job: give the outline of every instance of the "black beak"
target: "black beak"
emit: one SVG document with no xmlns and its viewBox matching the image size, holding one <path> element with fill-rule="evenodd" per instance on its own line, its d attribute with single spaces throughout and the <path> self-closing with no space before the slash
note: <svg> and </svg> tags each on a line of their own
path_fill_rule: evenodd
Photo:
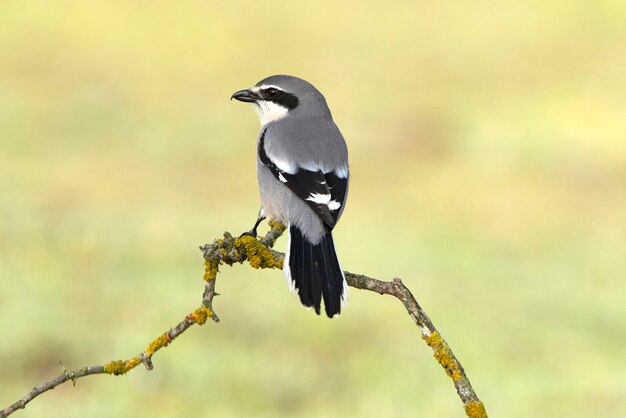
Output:
<svg viewBox="0 0 626 418">
<path fill-rule="evenodd" d="M 259 95 L 250 90 L 242 90 L 235 92 L 231 97 L 231 101 L 234 97 L 237 100 L 244 102 L 255 102 L 261 98 Z"/>
</svg>

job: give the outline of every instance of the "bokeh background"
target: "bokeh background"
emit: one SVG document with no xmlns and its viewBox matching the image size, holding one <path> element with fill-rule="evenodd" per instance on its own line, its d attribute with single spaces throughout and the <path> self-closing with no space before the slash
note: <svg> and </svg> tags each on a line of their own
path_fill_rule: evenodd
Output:
<svg viewBox="0 0 626 418">
<path fill-rule="evenodd" d="M 236 234 L 250 228 L 258 209 L 254 161 L 258 122 L 250 105 L 229 101 L 230 94 L 276 72 L 297 75 L 313 82 L 325 95 L 351 150 L 352 183 L 347 209 L 335 235 L 343 267 L 384 279 L 402 277 L 458 355 L 478 393 L 493 417 L 626 417 L 626 3 L 621 0 L 588 2 L 582 0 L 474 2 L 374 1 L 370 2 L 204 1 L 23 1 L 0 3 L 0 407 L 9 405 L 32 387 L 59 373 L 58 361 L 72 368 L 133 356 L 200 303 L 204 262 L 197 248 L 228 230 Z M 332 322 L 300 307 L 278 271 L 253 271 L 247 266 L 224 268 L 218 283 L 220 324 L 194 328 L 156 356 L 153 372 L 138 369 L 124 377 L 92 377 L 65 385 L 37 399 L 15 417 L 294 417 L 462 417 L 463 410 L 451 383 L 397 300 L 353 290 L 346 313 Z"/>
</svg>

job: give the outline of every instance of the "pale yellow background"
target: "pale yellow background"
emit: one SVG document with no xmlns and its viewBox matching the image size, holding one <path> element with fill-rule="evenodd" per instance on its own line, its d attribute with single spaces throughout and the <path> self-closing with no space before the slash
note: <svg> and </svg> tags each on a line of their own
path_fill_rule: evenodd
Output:
<svg viewBox="0 0 626 418">
<path fill-rule="evenodd" d="M 0 407 L 5 406 L 59 372 L 58 360 L 73 368 L 131 356 L 197 306 L 202 293 L 202 259 L 197 247 L 229 230 L 236 234 L 250 228 L 258 209 L 254 161 L 258 121 L 249 105 L 228 100 L 232 93 L 276 72 L 308 78 L 324 92 L 350 147 L 352 180 L 347 209 L 334 234 L 343 268 L 385 279 L 401 276 L 452 346 L 493 417 L 626 417 L 626 1 L 374 1 L 370 2 L 218 1 L 9 1 L 0 2 Z M 288 291 L 280 272 L 223 267 L 216 306 L 223 323 L 193 329 L 155 357 L 155 371 L 136 370 L 126 377 L 94 376 L 43 395 L 14 417 L 409 417 L 462 417 L 464 412 L 453 388 L 399 302 L 352 289 L 346 313 L 332 322 L 303 309 Z"/>
</svg>

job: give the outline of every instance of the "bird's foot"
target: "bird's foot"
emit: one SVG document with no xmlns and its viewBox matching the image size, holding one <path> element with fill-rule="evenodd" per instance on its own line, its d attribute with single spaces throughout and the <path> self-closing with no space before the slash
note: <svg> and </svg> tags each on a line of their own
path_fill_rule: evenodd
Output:
<svg viewBox="0 0 626 418">
<path fill-rule="evenodd" d="M 238 237 L 241 238 L 245 236 L 250 236 L 256 239 L 258 237 L 256 228 L 254 228 L 249 231 L 244 232 Z"/>
<path fill-rule="evenodd" d="M 239 237 L 240 238 L 244 236 L 253 236 L 256 240 L 258 236 L 257 232 L 257 229 L 262 221 L 267 218 L 263 215 L 262 209 L 252 229 L 246 232 L 242 233 Z"/>
</svg>

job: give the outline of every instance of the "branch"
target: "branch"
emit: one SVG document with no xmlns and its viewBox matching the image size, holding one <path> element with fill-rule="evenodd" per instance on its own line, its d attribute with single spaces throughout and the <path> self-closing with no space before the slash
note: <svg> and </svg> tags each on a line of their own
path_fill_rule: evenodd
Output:
<svg viewBox="0 0 626 418">
<path fill-rule="evenodd" d="M 17 410 L 22 409 L 31 401 L 38 396 L 70 380 L 75 385 L 78 379 L 91 375 L 105 374 L 116 375 L 122 375 L 143 363 L 147 370 L 153 370 L 152 356 L 158 351 L 168 345 L 194 324 L 204 325 L 209 317 L 215 322 L 219 322 L 219 318 L 212 308 L 213 297 L 217 295 L 215 291 L 215 278 L 206 281 L 201 306 L 187 316 L 178 324 L 152 341 L 145 350 L 130 359 L 122 360 L 114 360 L 102 365 L 90 366 L 75 370 L 69 372 L 61 363 L 62 374 L 34 388 L 25 396 L 6 408 L 0 411 L 0 418 L 6 418 Z M 268 238 L 272 234 L 268 233 Z"/>
<path fill-rule="evenodd" d="M 477 418 L 488 417 L 483 403 L 479 399 L 472 387 L 461 364 L 456 357 L 447 343 L 441 336 L 427 315 L 419 305 L 409 290 L 398 277 L 391 282 L 387 282 L 361 275 L 345 271 L 346 279 L 349 286 L 378 293 L 394 296 L 401 301 L 416 324 L 420 329 L 422 338 L 434 351 L 434 356 L 445 371 L 453 380 L 456 390 L 463 404 L 468 417 Z"/>
<path fill-rule="evenodd" d="M 458 395 L 463 403 L 466 414 L 471 418 L 486 418 L 487 414 L 484 406 L 476 394 L 461 364 L 456 357 L 448 344 L 437 330 L 430 319 L 414 298 L 409 290 L 398 277 L 389 282 L 383 281 L 363 275 L 344 271 L 346 279 L 349 286 L 359 289 L 372 291 L 384 295 L 394 296 L 402 302 L 408 313 L 420 329 L 422 339 L 433 349 L 435 358 L 453 380 Z M 267 236 L 259 241 L 250 236 L 243 236 L 237 239 L 233 238 L 228 232 L 224 233 L 224 238 L 215 240 L 213 244 L 207 244 L 202 249 L 206 261 L 207 269 L 212 277 L 217 274 L 219 265 L 223 263 L 229 265 L 248 261 L 253 268 L 276 268 L 281 269 L 283 265 L 284 254 L 271 249 L 275 241 L 284 230 L 284 226 L 270 222 L 271 229 Z M 272 238 L 268 240 L 270 234 Z"/>
<path fill-rule="evenodd" d="M 187 316 L 178 324 L 152 341 L 147 348 L 136 356 L 126 360 L 114 360 L 102 365 L 90 366 L 68 372 L 62 364 L 62 373 L 49 381 L 33 388 L 27 395 L 8 407 L 0 411 L 0 418 L 4 418 L 23 408 L 36 397 L 70 380 L 75 385 L 77 380 L 86 376 L 99 374 L 122 375 L 143 363 L 147 370 L 153 369 L 152 357 L 156 352 L 168 345 L 194 324 L 203 325 L 210 317 L 215 323 L 220 321 L 212 306 L 213 299 L 217 294 L 214 289 L 220 264 L 230 265 L 247 261 L 254 268 L 282 268 L 285 254 L 271 249 L 286 227 L 270 221 L 271 230 L 259 240 L 255 237 L 245 235 L 236 239 L 226 231 L 223 238 L 201 247 L 205 260 L 205 286 L 201 306 Z M 406 286 L 397 278 L 390 282 L 383 281 L 363 275 L 346 272 L 345 276 L 349 286 L 395 297 L 401 301 L 420 330 L 423 339 L 434 351 L 434 356 L 453 381 L 468 418 L 486 418 L 487 414 L 484 406 L 475 393 L 460 363 Z"/>
</svg>

